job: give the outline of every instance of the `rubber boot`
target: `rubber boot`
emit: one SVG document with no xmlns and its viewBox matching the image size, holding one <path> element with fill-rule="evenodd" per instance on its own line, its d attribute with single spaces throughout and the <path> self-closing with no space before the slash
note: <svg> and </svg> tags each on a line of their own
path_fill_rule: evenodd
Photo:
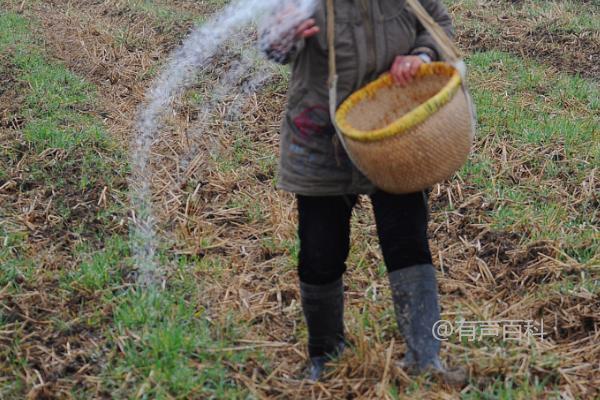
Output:
<svg viewBox="0 0 600 400">
<path fill-rule="evenodd" d="M 437 282 L 434 267 L 428 263 L 409 267 L 394 271 L 389 274 L 389 278 L 393 299 L 396 318 L 398 325 L 407 345 L 407 353 L 399 365 L 414 374 L 429 372 L 441 377 L 447 384 L 462 384 L 466 378 L 464 369 L 458 368 L 447 370 L 442 364 L 439 358 L 440 342 L 434 335 L 432 330 L 436 322 L 440 320 L 440 312 L 438 302 Z"/>
<path fill-rule="evenodd" d="M 320 379 L 324 371 L 326 362 L 342 353 L 344 348 L 344 337 L 343 314 L 344 303 L 343 296 L 343 285 L 341 278 L 333 283 L 323 285 L 315 285 L 300 283 L 301 302 L 308 329 L 308 349 L 310 360 L 308 379 L 315 382 Z"/>
</svg>

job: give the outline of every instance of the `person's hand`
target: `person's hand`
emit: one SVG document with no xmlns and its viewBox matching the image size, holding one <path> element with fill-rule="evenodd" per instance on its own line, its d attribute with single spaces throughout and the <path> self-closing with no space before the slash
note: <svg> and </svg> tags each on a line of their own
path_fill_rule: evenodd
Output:
<svg viewBox="0 0 600 400">
<path fill-rule="evenodd" d="M 410 83 L 413 79 L 416 73 L 423 61 L 419 56 L 407 55 L 409 56 L 398 56 L 396 57 L 392 66 L 390 72 L 396 84 L 401 85 L 399 86 L 404 87 Z"/>
<path fill-rule="evenodd" d="M 282 24 L 278 24 L 272 25 L 261 32 L 259 43 L 260 47 L 267 57 L 275 62 L 283 64 L 289 61 L 290 54 L 296 46 L 296 44 L 299 40 L 308 38 L 317 34 L 320 30 L 313 18 L 303 20 L 298 24 L 292 27 L 282 27 Z M 275 18 L 283 21 L 285 14 L 278 14 Z"/>
<path fill-rule="evenodd" d="M 296 28 L 294 36 L 297 40 L 301 39 L 305 39 L 313 36 L 317 34 L 321 30 L 316 24 L 316 20 L 311 18 L 303 22 Z"/>
</svg>

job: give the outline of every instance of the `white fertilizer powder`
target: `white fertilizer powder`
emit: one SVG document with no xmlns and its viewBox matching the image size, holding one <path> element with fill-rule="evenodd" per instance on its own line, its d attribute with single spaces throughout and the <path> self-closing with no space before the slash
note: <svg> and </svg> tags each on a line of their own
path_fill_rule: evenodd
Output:
<svg viewBox="0 0 600 400">
<path fill-rule="evenodd" d="M 218 52 L 226 42 L 240 38 L 241 44 L 247 44 L 247 37 L 243 38 L 239 33 L 252 24 L 269 25 L 262 35 L 260 46 L 264 49 L 267 43 L 279 42 L 278 48 L 284 50 L 292 45 L 294 28 L 312 15 L 317 0 L 238 0 L 231 3 L 219 13 L 193 31 L 178 50 L 174 52 L 149 92 L 145 105 L 140 114 L 135 139 L 132 145 L 132 174 L 131 187 L 132 205 L 134 210 L 132 228 L 133 253 L 139 274 L 139 283 L 146 285 L 154 284 L 160 274 L 155 256 L 158 240 L 156 236 L 151 200 L 151 189 L 150 150 L 160 127 L 161 118 L 172 108 L 171 104 L 176 95 L 192 83 L 202 68 L 215 62 Z M 228 118 L 235 118 L 240 112 L 242 98 L 255 91 L 268 79 L 272 72 L 267 68 L 254 68 L 251 76 L 239 86 L 240 78 L 245 75 L 253 64 L 251 55 L 256 52 L 253 48 L 250 53 L 244 52 L 241 60 L 230 68 L 207 108 L 214 107 L 219 98 L 219 91 L 223 94 L 230 94 L 236 90 L 240 95 L 240 100 L 230 110 Z"/>
</svg>

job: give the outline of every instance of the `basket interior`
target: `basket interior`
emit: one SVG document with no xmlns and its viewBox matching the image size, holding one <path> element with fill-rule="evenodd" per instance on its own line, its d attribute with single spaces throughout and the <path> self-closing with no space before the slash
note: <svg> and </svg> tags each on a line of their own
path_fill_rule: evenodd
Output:
<svg viewBox="0 0 600 400">
<path fill-rule="evenodd" d="M 430 74 L 414 78 L 408 86 L 404 87 L 394 84 L 384 86 L 365 97 L 355 104 L 348 112 L 346 119 L 347 123 L 355 129 L 362 131 L 369 131 L 383 129 L 435 95 L 448 83 L 451 77 L 445 74 Z"/>
</svg>

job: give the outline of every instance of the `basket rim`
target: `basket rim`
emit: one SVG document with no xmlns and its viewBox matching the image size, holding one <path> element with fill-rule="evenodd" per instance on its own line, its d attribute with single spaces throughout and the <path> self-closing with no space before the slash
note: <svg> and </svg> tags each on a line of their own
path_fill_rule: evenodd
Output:
<svg viewBox="0 0 600 400">
<path fill-rule="evenodd" d="M 435 113 L 452 99 L 461 86 L 462 81 L 458 70 L 448 63 L 444 62 L 435 62 L 421 65 L 417 73 L 416 78 L 431 75 L 445 75 L 450 76 L 449 80 L 439 92 L 392 123 L 382 128 L 373 130 L 360 130 L 353 127 L 347 122 L 347 115 L 354 106 L 364 99 L 373 95 L 377 90 L 394 84 L 391 74 L 386 73 L 349 96 L 339 107 L 335 115 L 336 124 L 344 136 L 357 141 L 366 142 L 379 140 L 401 134 L 421 123 Z"/>
</svg>

